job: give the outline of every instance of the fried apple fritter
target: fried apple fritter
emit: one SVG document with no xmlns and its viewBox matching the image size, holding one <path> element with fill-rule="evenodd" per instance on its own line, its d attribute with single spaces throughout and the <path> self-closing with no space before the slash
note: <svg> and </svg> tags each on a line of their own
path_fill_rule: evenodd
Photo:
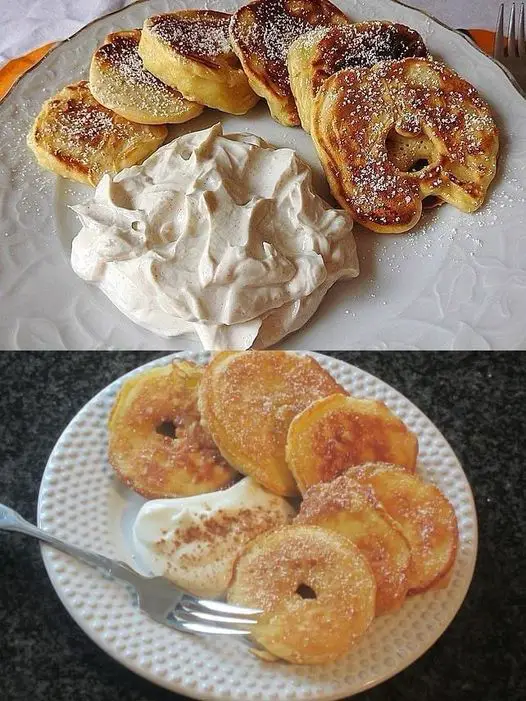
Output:
<svg viewBox="0 0 526 701">
<path fill-rule="evenodd" d="M 199 405 L 203 419 L 221 453 L 229 463 L 244 474 L 251 476 L 272 492 L 282 496 L 297 494 L 296 484 L 285 460 L 285 447 L 288 428 L 293 418 L 315 400 L 333 393 L 347 394 L 329 374 L 312 358 L 281 351 L 249 351 L 245 352 L 222 352 L 217 354 L 206 369 L 199 389 Z"/>
<path fill-rule="evenodd" d="M 230 27 L 231 43 L 255 92 L 266 100 L 273 118 L 284 126 L 294 126 L 300 123 L 289 80 L 286 62 L 289 46 L 298 37 L 314 28 L 350 22 L 346 16 L 328 0 L 256 0 L 239 9 L 234 15 Z"/>
<path fill-rule="evenodd" d="M 101 105 L 93 96 L 86 81 L 82 81 L 67 86 L 45 102 L 28 135 L 27 142 L 41 166 L 63 177 L 96 186 L 104 173 L 114 174 L 125 168 L 140 163 L 158 148 L 167 136 L 167 128 L 163 125 L 151 126 L 132 122 Z"/>
<path fill-rule="evenodd" d="M 317 29 L 301 36 L 292 43 L 288 51 L 287 64 L 291 87 L 297 106 L 303 129 L 310 133 L 313 101 L 324 81 L 332 75 L 343 69 L 371 67 L 382 61 L 398 60 L 410 56 L 427 57 L 427 50 L 421 36 L 415 31 L 404 25 L 383 21 L 368 21 L 352 24 L 344 24 L 326 28 Z"/>
<path fill-rule="evenodd" d="M 315 484 L 329 481 L 352 466 L 371 461 L 391 462 L 402 465 L 410 472 L 415 472 L 418 449 L 417 436 L 381 401 L 336 394 L 316 401 L 292 420 L 288 433 L 286 449 L 287 463 L 302 493 Z"/>
<path fill-rule="evenodd" d="M 369 486 L 384 509 L 399 525 L 411 548 L 411 562 L 408 575 L 409 579 L 409 594 L 414 594 L 447 585 L 447 577 L 454 563 L 458 546 L 458 528 L 454 509 L 447 499 L 435 485 L 425 482 L 416 475 L 410 474 L 397 465 L 369 464 L 349 471 L 346 475 L 349 479 Z"/>
<path fill-rule="evenodd" d="M 411 561 L 411 553 L 409 545 L 400 527 L 387 513 L 375 497 L 371 488 L 352 479 L 352 470 L 329 482 L 313 485 L 304 494 L 299 513 L 294 521 L 295 525 L 316 525 L 340 533 L 348 538 L 368 560 L 376 580 L 376 599 L 375 612 L 377 616 L 399 610 L 404 603 L 409 587 L 408 573 Z"/>
<path fill-rule="evenodd" d="M 298 526 L 292 525 L 258 536 L 250 542 L 237 562 L 234 578 L 228 593 L 228 602 L 263 609 L 252 631 L 252 637 L 272 655 L 296 664 L 320 664 L 336 660 L 348 651 L 349 646 L 366 632 L 374 617 L 376 582 L 367 560 L 351 542 L 339 533 L 314 526 Z"/>
<path fill-rule="evenodd" d="M 94 52 L 90 67 L 90 90 L 97 101 L 125 118 L 138 123 L 149 124 L 182 123 L 190 120 L 200 114 L 204 109 L 202 105 L 185 100 L 179 92 L 161 81 L 144 68 L 138 50 L 141 34 L 139 29 L 110 33 L 104 40 L 104 44 Z"/>
<path fill-rule="evenodd" d="M 422 200 L 433 195 L 465 212 L 473 212 L 482 205 L 488 188 L 495 175 L 499 145 L 498 130 L 487 104 L 472 86 L 443 64 L 420 58 L 408 58 L 399 61 L 383 62 L 371 68 L 341 70 L 323 82 L 313 102 L 311 123 L 312 137 L 334 197 L 362 225 L 378 233 L 402 233 L 417 225 L 422 213 Z M 426 153 L 423 168 L 404 173 L 390 158 L 387 144 L 395 132 L 406 140 L 424 139 Z"/>
<path fill-rule="evenodd" d="M 136 492 L 149 499 L 194 495 L 215 491 L 232 483 L 238 475 L 221 456 L 208 431 L 201 425 L 197 401 L 198 387 L 203 374 L 203 367 L 187 361 L 175 361 L 171 364 L 147 370 L 127 380 L 121 389 L 114 404 L 108 421 L 109 443 L 109 461 L 121 480 Z"/>
<path fill-rule="evenodd" d="M 232 114 L 245 114 L 259 99 L 249 85 L 247 78 L 230 44 L 229 35 L 230 14 L 208 10 L 184 10 L 150 17 L 144 22 L 139 48 L 139 53 L 146 68 L 165 83 L 176 89 L 188 100 Z"/>
</svg>

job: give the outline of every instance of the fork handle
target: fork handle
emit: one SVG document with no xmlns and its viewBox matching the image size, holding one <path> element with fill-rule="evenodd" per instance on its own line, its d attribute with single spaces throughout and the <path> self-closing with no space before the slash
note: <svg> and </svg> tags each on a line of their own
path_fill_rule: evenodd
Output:
<svg viewBox="0 0 526 701">
<path fill-rule="evenodd" d="M 35 526 L 27 521 L 18 513 L 5 505 L 0 504 L 0 530 L 15 531 L 36 538 L 60 551 L 77 559 L 93 567 L 99 568 L 108 575 L 125 581 L 135 586 L 141 576 L 124 563 L 90 551 L 79 548 L 60 539 Z"/>
</svg>

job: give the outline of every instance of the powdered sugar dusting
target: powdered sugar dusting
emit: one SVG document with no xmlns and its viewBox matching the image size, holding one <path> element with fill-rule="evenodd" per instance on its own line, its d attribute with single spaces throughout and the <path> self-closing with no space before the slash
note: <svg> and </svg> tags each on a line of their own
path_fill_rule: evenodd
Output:
<svg viewBox="0 0 526 701">
<path fill-rule="evenodd" d="M 116 125 L 111 115 L 107 112 L 82 104 L 71 104 L 61 113 L 60 125 L 61 133 L 68 141 L 77 145 L 81 143 L 86 143 L 90 145 L 96 146 L 106 132 L 117 130 L 122 134 L 125 130 L 121 128 L 121 125 Z"/>
<path fill-rule="evenodd" d="M 141 34 L 140 29 L 131 31 L 112 34 L 108 39 L 108 43 L 99 48 L 95 55 L 95 59 L 100 65 L 103 71 L 106 64 L 121 77 L 125 82 L 134 86 L 133 97 L 133 106 L 143 109 L 157 116 L 165 114 L 168 109 L 169 115 L 175 110 L 184 110 L 185 101 L 177 90 L 167 85 L 150 72 L 144 68 L 142 60 L 138 52 L 138 48 Z M 119 86 L 112 86 L 110 79 L 103 87 L 110 92 L 110 99 L 120 102 L 124 99 L 119 93 Z M 117 109 L 117 105 L 108 103 L 108 106 Z"/>
<path fill-rule="evenodd" d="M 321 38 L 316 57 L 316 67 L 322 71 L 327 76 L 345 68 L 360 67 L 370 67 L 381 61 L 396 60 L 412 56 L 427 57 L 427 50 L 421 37 L 417 32 L 404 25 L 378 21 L 372 21 L 334 27 Z"/>
<path fill-rule="evenodd" d="M 318 0 L 306 6 L 300 4 L 296 5 L 286 0 L 257 0 L 235 14 L 232 29 L 239 47 L 249 61 L 253 53 L 265 62 L 265 69 L 278 88 L 290 93 L 290 85 L 286 63 L 287 53 L 292 42 L 316 27 L 324 27 L 349 21 L 335 6 L 325 0 Z"/>
<path fill-rule="evenodd" d="M 154 88 L 168 94 L 178 94 L 175 90 L 168 86 L 144 68 L 142 60 L 139 55 L 138 48 L 140 37 L 140 30 L 125 32 L 112 35 L 109 42 L 100 47 L 96 53 L 96 57 L 102 62 L 106 61 L 129 82 L 143 87 Z"/>
<path fill-rule="evenodd" d="M 38 124 L 37 131 L 37 137 L 49 138 L 53 143 L 58 135 L 60 142 L 60 150 L 64 155 L 68 154 L 88 166 L 93 156 L 93 152 L 101 147 L 102 143 L 113 137 L 117 139 L 127 139 L 130 135 L 130 129 L 132 125 L 95 101 L 88 89 L 86 82 L 82 82 L 74 86 L 70 86 L 56 96 L 50 103 L 50 119 Z M 137 124 L 132 126 L 140 128 Z"/>
<path fill-rule="evenodd" d="M 166 134 L 165 126 L 153 126 L 134 123 L 120 116 L 98 103 L 91 93 L 86 80 L 67 86 L 45 103 L 36 120 L 30 135 L 29 143 L 39 159 L 45 154 L 46 158 L 44 165 L 47 169 L 66 171 L 69 177 L 93 184 L 97 183 L 104 172 L 114 172 L 119 162 L 140 143 L 144 158 L 148 150 L 153 151 Z M 133 159 L 130 154 L 128 163 Z"/>
<path fill-rule="evenodd" d="M 159 39 L 168 44 L 180 54 L 187 56 L 215 57 L 232 52 L 229 37 L 230 14 L 203 10 L 194 10 L 194 11 L 175 13 L 155 16 L 149 19 L 150 29 Z"/>
<path fill-rule="evenodd" d="M 475 208 L 481 204 L 495 171 L 498 144 L 496 127 L 488 107 L 478 95 L 475 89 L 441 64 L 416 57 L 398 61 L 384 62 L 371 69 L 350 69 L 336 75 L 322 87 L 325 92 L 319 117 L 336 120 L 332 136 L 315 136 L 319 143 L 328 144 L 329 153 L 339 153 L 336 162 L 344 161 L 349 167 L 335 176 L 343 181 L 342 190 L 351 210 L 365 223 L 409 228 L 415 224 L 420 215 L 420 200 L 431 194 L 446 198 L 454 204 Z M 417 172 L 401 172 L 389 159 L 384 143 L 393 128 L 404 138 L 424 137 L 431 153 L 426 155 L 427 164 Z M 437 150 L 429 141 L 430 135 L 443 146 Z"/>
</svg>

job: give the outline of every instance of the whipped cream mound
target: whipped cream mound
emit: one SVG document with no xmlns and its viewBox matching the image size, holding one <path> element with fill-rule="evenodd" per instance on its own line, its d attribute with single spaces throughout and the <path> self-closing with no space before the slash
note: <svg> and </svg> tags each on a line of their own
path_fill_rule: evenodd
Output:
<svg viewBox="0 0 526 701">
<path fill-rule="evenodd" d="M 251 478 L 247 477 L 228 489 L 211 493 L 189 497 L 148 501 L 138 513 L 132 530 L 136 552 L 154 575 L 165 576 L 187 591 L 203 597 L 218 597 L 224 595 L 232 578 L 236 559 L 243 551 L 247 542 L 262 532 L 275 529 L 290 522 L 296 513 L 286 500 L 267 491 Z"/>
<path fill-rule="evenodd" d="M 153 332 L 167 337 L 195 331 L 205 349 L 243 349 L 269 346 L 303 325 L 316 310 L 326 292 L 340 278 L 358 276 L 359 268 L 350 215 L 334 209 L 312 191 L 310 168 L 290 149 L 277 149 L 252 134 L 224 134 L 219 123 L 209 129 L 184 135 L 156 151 L 144 163 L 101 178 L 91 202 L 73 207 L 83 226 L 72 242 L 71 266 L 81 278 L 96 283 L 109 299 L 134 322 Z"/>
</svg>

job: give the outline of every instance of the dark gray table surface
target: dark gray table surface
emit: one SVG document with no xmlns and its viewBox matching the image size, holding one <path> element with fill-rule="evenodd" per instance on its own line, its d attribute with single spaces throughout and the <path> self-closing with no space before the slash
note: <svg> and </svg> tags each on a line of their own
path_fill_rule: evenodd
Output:
<svg viewBox="0 0 526 701">
<path fill-rule="evenodd" d="M 418 405 L 443 432 L 462 462 L 473 489 L 477 505 L 480 531 L 479 553 L 474 580 L 460 613 L 437 643 L 415 663 L 394 678 L 356 698 L 365 701 L 439 700 L 522 701 L 526 698 L 526 581 L 524 569 L 526 509 L 525 491 L 526 431 L 524 416 L 526 401 L 526 354 L 377 353 L 333 353 L 386 380 Z M 37 543 L 15 534 L 0 534 L 0 701 L 153 701 L 172 701 L 179 697 L 140 678 L 107 656 L 82 632 L 64 610 L 47 579 Z M 6 353 L 0 353 L 0 501 L 17 509 L 27 518 L 34 521 L 40 480 L 49 452 L 66 424 L 91 396 L 125 372 L 160 354 L 145 352 L 61 353 Z"/>
</svg>

